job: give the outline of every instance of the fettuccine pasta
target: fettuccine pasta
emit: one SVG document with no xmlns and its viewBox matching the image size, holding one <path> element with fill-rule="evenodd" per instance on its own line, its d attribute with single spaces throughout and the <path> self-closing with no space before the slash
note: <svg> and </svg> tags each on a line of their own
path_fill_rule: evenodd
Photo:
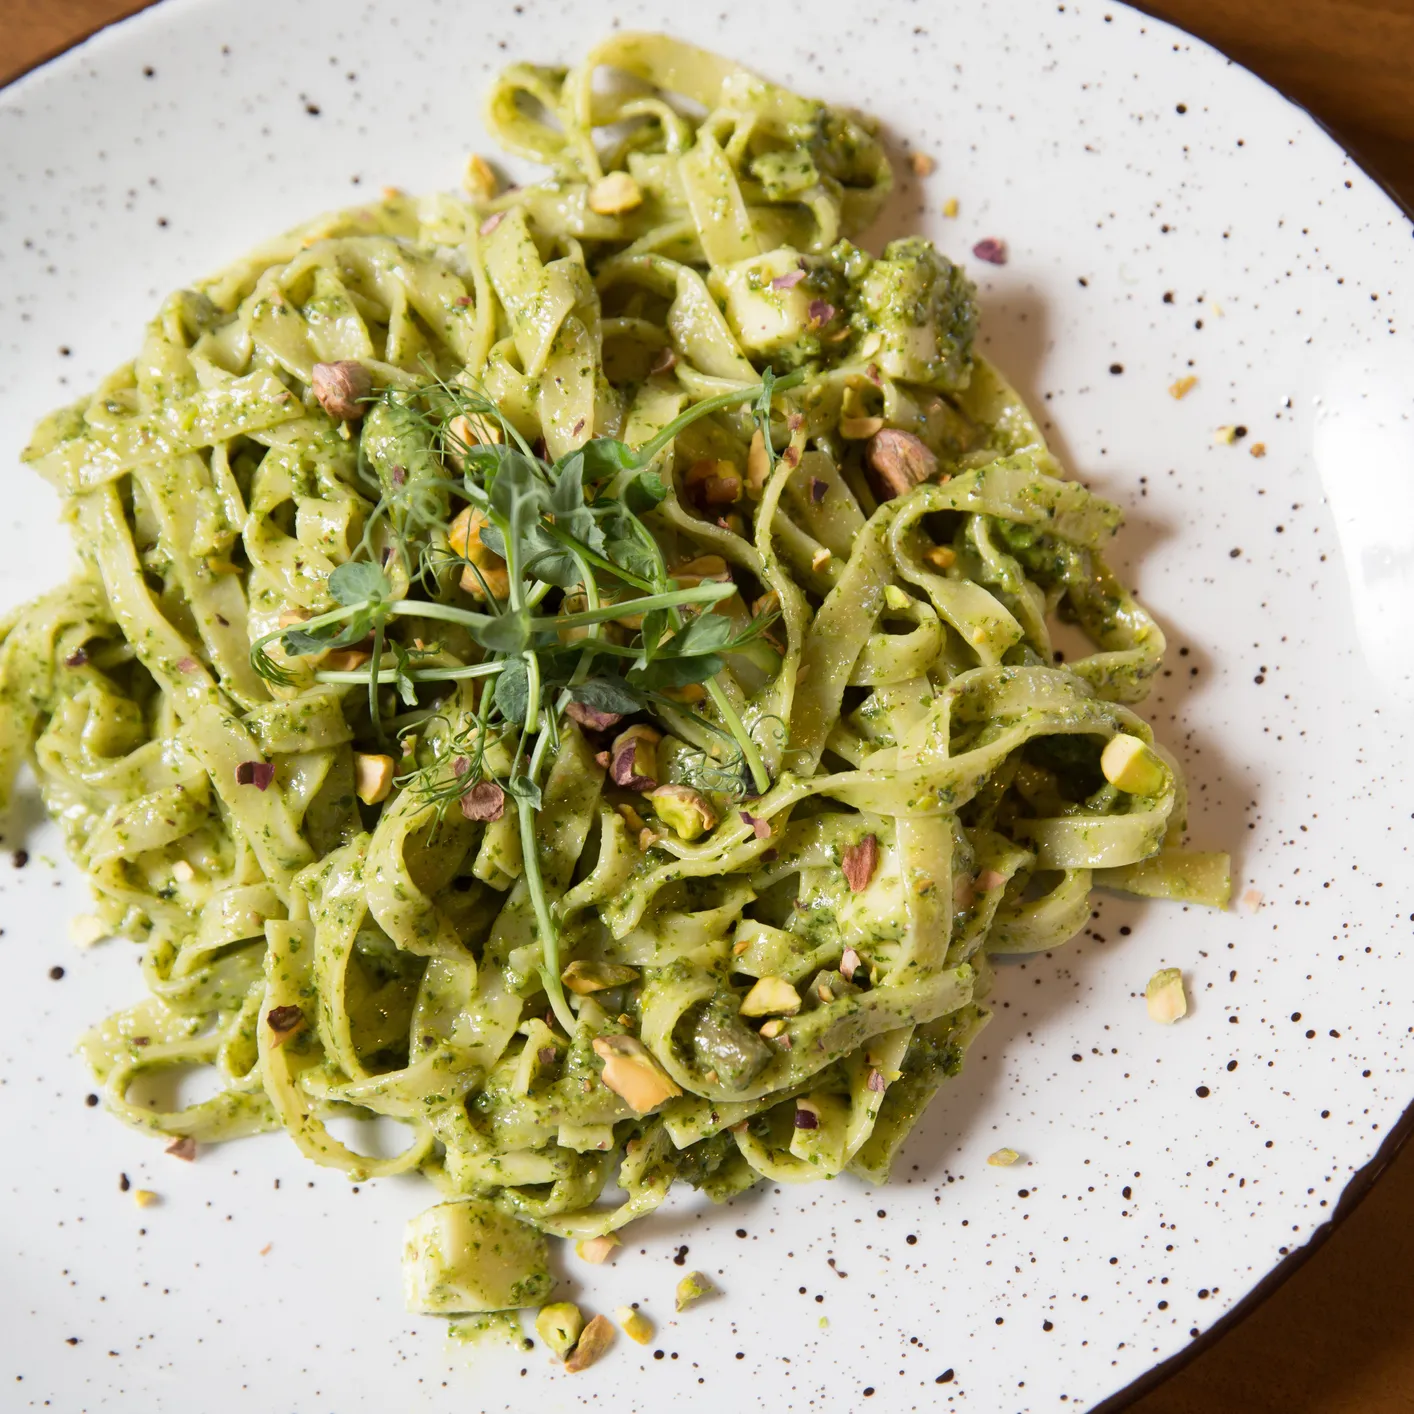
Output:
<svg viewBox="0 0 1414 1414">
<path fill-rule="evenodd" d="M 1020 397 L 975 348 L 975 293 L 964 273 L 920 238 L 894 241 L 875 257 L 854 243 L 891 191 L 891 169 L 871 120 L 785 91 L 736 64 L 659 35 L 615 35 L 573 69 L 515 64 L 488 95 L 487 126 L 506 151 L 549 170 L 534 184 L 505 188 L 478 157 L 463 196 L 387 197 L 296 229 L 163 303 L 134 360 L 39 427 L 25 459 L 62 494 L 83 569 L 9 622 L 0 651 L 0 790 L 26 759 L 96 898 L 96 929 L 141 942 L 148 996 L 95 1029 L 82 1045 L 114 1111 L 134 1125 L 200 1145 L 282 1128 L 309 1158 L 360 1179 L 418 1169 L 447 1199 L 410 1227 L 407 1290 L 416 1309 L 449 1312 L 539 1305 L 550 1291 L 542 1234 L 601 1239 L 657 1207 L 679 1179 L 721 1201 L 758 1181 L 884 1180 L 899 1146 L 987 1020 L 994 956 L 1055 949 L 1086 924 L 1094 885 L 1223 906 L 1227 858 L 1186 852 L 1179 769 L 1135 710 L 1162 661 L 1164 635 L 1104 563 L 1120 512 L 1065 477 Z M 215 1096 L 168 1113 L 139 1102 L 140 1081 L 194 1065 L 220 1077 Z M 328 1127 L 337 1115 L 394 1120 L 407 1137 L 391 1157 L 356 1151 Z M 1064 663 L 1050 640 L 1058 616 L 1081 627 L 1094 651 Z"/>
</svg>

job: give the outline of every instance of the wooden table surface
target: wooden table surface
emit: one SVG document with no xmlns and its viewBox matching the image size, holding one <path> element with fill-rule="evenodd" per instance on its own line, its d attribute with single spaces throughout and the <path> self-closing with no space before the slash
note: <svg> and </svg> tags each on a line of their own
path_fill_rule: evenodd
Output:
<svg viewBox="0 0 1414 1414">
<path fill-rule="evenodd" d="M 1413 1144 L 1392 1163 L 1370 1195 L 1286 1283 L 1242 1323 L 1132 1407 L 1135 1414 L 1403 1414 L 1414 1409 L 1414 1155 Z M 1147 0 L 1142 7 L 1206 39 L 1308 108 L 1409 207 L 1414 209 L 1414 0 Z M 1 83 L 114 19 L 144 7 L 133 0 L 0 0 Z"/>
</svg>

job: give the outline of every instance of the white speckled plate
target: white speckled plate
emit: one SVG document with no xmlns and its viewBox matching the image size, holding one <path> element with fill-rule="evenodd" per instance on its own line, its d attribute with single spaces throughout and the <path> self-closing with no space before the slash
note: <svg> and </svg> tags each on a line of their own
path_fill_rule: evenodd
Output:
<svg viewBox="0 0 1414 1414">
<path fill-rule="evenodd" d="M 168 0 L 0 93 L 0 445 L 5 471 L 0 594 L 14 603 L 59 577 L 69 555 L 51 494 L 14 461 L 33 419 L 130 355 L 161 294 L 307 215 L 387 185 L 452 186 L 480 134 L 477 97 L 492 70 L 511 57 L 568 61 L 609 24 L 667 28 L 754 62 L 777 80 L 880 113 L 897 141 L 935 156 L 936 174 L 906 181 L 889 217 L 963 258 L 983 236 L 1008 242 L 1008 265 L 977 265 L 989 348 L 1042 413 L 1068 466 L 1128 511 L 1118 563 L 1168 629 L 1174 652 L 1147 710 L 1191 772 L 1194 841 L 1234 851 L 1243 906 L 1226 915 L 1105 899 L 1085 936 L 1062 952 L 1002 971 L 997 1017 L 880 1192 L 848 1180 L 798 1191 L 762 1190 L 716 1212 L 687 1198 L 635 1229 L 616 1263 L 564 1276 L 597 1309 L 637 1300 L 659 1321 L 658 1337 L 574 1378 L 553 1370 L 543 1351 L 465 1350 L 401 1308 L 397 1265 L 402 1221 L 431 1197 L 412 1181 L 358 1188 L 301 1162 L 283 1137 L 246 1141 L 182 1164 L 94 1108 L 71 1042 L 85 1025 L 141 991 L 134 948 L 74 949 L 64 922 L 85 900 L 51 833 L 30 818 L 10 821 L 0 875 L 6 1005 L 0 1032 L 0 1403 L 6 1410 L 285 1411 L 724 1408 L 1036 1411 L 1095 1406 L 1186 1349 L 1318 1230 L 1410 1105 L 1414 979 L 1408 611 L 1414 604 L 1414 355 L 1410 223 L 1306 115 L 1186 35 L 1116 4 L 748 5 L 351 4 L 322 0 Z M 1149 1023 L 1139 993 L 1159 964 L 1184 967 L 1194 1007 L 1172 1030 Z M 670 1305 L 680 1244 L 726 1293 L 677 1320 Z M 138 1211 L 119 1177 L 162 1193 L 161 1206 Z M 984 1163 L 1004 1143 L 1024 1156 L 1011 1170 Z M 1181 402 L 1165 390 L 1188 375 L 1199 381 Z M 1246 428 L 1231 446 L 1213 440 L 1222 424 Z"/>
</svg>

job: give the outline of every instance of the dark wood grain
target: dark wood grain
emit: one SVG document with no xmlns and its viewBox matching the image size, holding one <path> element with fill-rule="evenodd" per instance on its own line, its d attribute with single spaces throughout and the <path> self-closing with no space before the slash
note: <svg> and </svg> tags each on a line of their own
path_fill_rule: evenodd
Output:
<svg viewBox="0 0 1414 1414">
<path fill-rule="evenodd" d="M 1135 1406 L 1135 1414 L 1412 1414 L 1414 1405 L 1414 1153 L 1406 1151 L 1329 1242 L 1246 1321 Z M 1144 8 L 1189 30 L 1257 73 L 1314 114 L 1410 207 L 1414 207 L 1414 0 L 1146 0 Z M 8 80 L 104 25 L 144 6 L 131 0 L 0 0 L 0 81 Z"/>
</svg>

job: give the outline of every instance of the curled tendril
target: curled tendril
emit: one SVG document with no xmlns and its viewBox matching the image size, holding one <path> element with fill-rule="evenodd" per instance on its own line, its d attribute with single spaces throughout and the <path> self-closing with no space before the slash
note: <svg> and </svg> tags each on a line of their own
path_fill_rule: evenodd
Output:
<svg viewBox="0 0 1414 1414">
<path fill-rule="evenodd" d="M 678 770 L 683 778 L 683 783 L 703 792 L 721 795 L 736 803 L 746 800 L 753 791 L 753 781 L 743 754 L 738 751 L 733 761 L 719 762 L 701 750 L 683 753 L 678 759 Z"/>
</svg>

